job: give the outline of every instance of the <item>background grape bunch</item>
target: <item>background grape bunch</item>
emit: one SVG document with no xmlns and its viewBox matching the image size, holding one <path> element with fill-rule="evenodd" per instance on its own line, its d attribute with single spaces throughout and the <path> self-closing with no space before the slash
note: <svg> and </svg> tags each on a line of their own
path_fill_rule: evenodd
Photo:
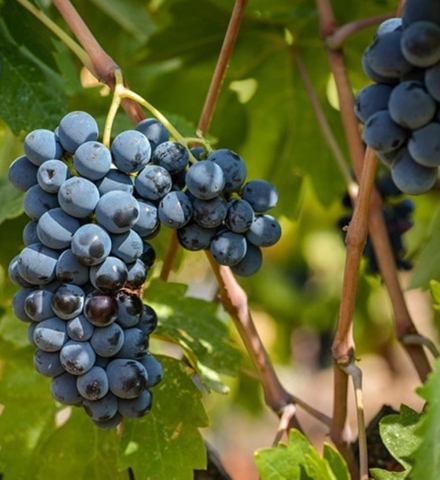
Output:
<svg viewBox="0 0 440 480">
<path fill-rule="evenodd" d="M 376 83 L 368 86 L 360 91 L 356 99 L 355 109 L 357 117 L 363 124 L 363 140 L 376 151 L 380 160 L 391 169 L 392 177 L 399 189 L 407 194 L 418 195 L 426 192 L 431 189 L 436 181 L 440 160 L 440 4 L 433 0 L 407 0 L 402 19 L 394 18 L 383 22 L 378 28 L 373 42 L 366 50 L 363 57 L 363 67 L 368 76 Z"/>
<path fill-rule="evenodd" d="M 415 207 L 413 200 L 406 198 L 401 200 L 402 191 L 398 189 L 389 174 L 382 174 L 376 180 L 375 185 L 377 190 L 381 196 L 383 201 L 383 213 L 387 229 L 389 239 L 392 249 L 396 266 L 400 270 L 410 270 L 412 267 L 412 263 L 405 259 L 406 251 L 403 234 L 413 227 L 413 222 L 411 217 Z M 367 259 L 366 271 L 371 274 L 377 274 L 380 272 L 373 246 L 370 236 L 368 236 L 366 244 L 363 251 L 363 256 Z M 351 221 L 353 208 L 350 197 L 347 192 L 343 199 L 343 205 L 351 210 L 350 213 L 341 217 L 338 222 L 338 228 L 341 232 Z"/>
<path fill-rule="evenodd" d="M 281 229 L 276 219 L 265 213 L 277 203 L 277 191 L 268 181 L 256 180 L 244 184 L 247 170 L 244 161 L 232 151 L 222 148 L 207 155 L 204 148 L 196 147 L 191 152 L 181 143 L 170 141 L 168 130 L 156 119 L 147 119 L 139 123 L 135 130 L 124 131 L 114 138 L 110 149 L 98 141 L 98 126 L 91 115 L 78 111 L 67 114 L 54 132 L 42 129 L 29 133 L 24 142 L 25 154 L 11 163 L 8 178 L 16 188 L 25 192 L 24 209 L 31 220 L 23 231 L 25 249 L 10 262 L 9 273 L 12 282 L 23 288 L 13 297 L 13 309 L 17 318 L 29 324 L 29 341 L 37 347 L 33 362 L 38 372 L 52 378 L 51 391 L 56 400 L 65 405 L 82 405 L 97 426 L 108 429 L 117 426 L 124 417 L 141 417 L 150 410 L 152 402 L 150 388 L 159 383 L 163 375 L 161 364 L 148 352 L 149 336 L 157 324 L 156 312 L 141 300 L 143 286 L 156 257 L 154 249 L 147 241 L 158 233 L 162 224 L 177 231 L 178 241 L 189 250 L 209 249 L 218 263 L 232 267 L 235 273 L 246 276 L 257 272 L 262 262 L 261 248 L 275 244 L 280 239 Z"/>
</svg>

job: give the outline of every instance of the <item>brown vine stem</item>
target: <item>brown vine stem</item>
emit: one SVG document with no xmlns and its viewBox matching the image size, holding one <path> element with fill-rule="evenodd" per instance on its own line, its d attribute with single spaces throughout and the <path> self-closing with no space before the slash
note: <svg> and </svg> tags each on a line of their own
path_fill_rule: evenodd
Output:
<svg viewBox="0 0 440 480">
<path fill-rule="evenodd" d="M 97 79 L 106 84 L 113 89 L 115 84 L 114 73 L 119 68 L 115 61 L 105 52 L 79 14 L 69 0 L 53 0 L 53 3 L 69 26 L 73 33 L 89 56 L 92 63 L 92 72 Z M 137 103 L 129 99 L 122 100 L 122 106 L 133 123 L 137 124 L 145 118 L 143 111 Z"/>
<path fill-rule="evenodd" d="M 345 41 L 351 36 L 357 32 L 361 30 L 380 23 L 390 18 L 394 18 L 394 13 L 390 13 L 359 20 L 348 23 L 336 29 L 334 33 L 329 36 L 325 39 L 326 45 L 329 48 L 333 50 L 337 50 L 341 48 Z"/>
<path fill-rule="evenodd" d="M 221 296 L 223 304 L 234 320 L 240 335 L 258 372 L 258 378 L 262 384 L 266 403 L 280 416 L 285 409 L 294 404 L 299 405 L 312 416 L 329 427 L 331 420 L 328 416 L 317 410 L 297 397 L 287 392 L 281 384 L 274 370 L 253 322 L 248 306 L 246 294 L 237 282 L 230 269 L 226 267 L 220 267 L 208 253 L 208 258 L 219 283 Z M 68 0 L 53 0 L 55 4 L 78 40 L 90 57 L 97 72 L 97 78 L 100 78 L 111 86 L 115 84 L 114 72 L 119 69 L 113 59 L 104 51 L 77 12 Z M 134 124 L 138 122 L 138 115 L 132 113 L 136 110 L 130 110 L 133 115 L 129 115 Z M 104 55 L 103 59 L 96 58 L 102 54 Z M 109 64 L 105 64 L 105 59 L 109 59 Z M 139 107 L 138 103 L 129 101 Z"/>
<path fill-rule="evenodd" d="M 232 53 L 244 16 L 245 11 L 248 0 L 236 0 L 225 36 L 215 68 L 201 114 L 199 120 L 197 130 L 203 137 L 207 132 L 211 123 L 214 112 Z M 179 248 L 176 232 L 172 231 L 168 244 L 160 274 L 160 278 L 165 281 L 168 279 Z"/>
</svg>

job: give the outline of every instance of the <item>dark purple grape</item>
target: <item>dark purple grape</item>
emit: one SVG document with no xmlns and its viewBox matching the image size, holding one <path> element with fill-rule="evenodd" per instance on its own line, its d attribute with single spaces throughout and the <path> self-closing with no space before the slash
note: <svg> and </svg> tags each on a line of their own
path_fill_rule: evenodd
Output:
<svg viewBox="0 0 440 480">
<path fill-rule="evenodd" d="M 89 322 L 98 327 L 104 327 L 109 325 L 116 320 L 118 313 L 118 304 L 115 297 L 109 294 L 97 292 L 88 295 L 85 302 L 84 309 L 84 314 L 89 321 Z"/>
</svg>

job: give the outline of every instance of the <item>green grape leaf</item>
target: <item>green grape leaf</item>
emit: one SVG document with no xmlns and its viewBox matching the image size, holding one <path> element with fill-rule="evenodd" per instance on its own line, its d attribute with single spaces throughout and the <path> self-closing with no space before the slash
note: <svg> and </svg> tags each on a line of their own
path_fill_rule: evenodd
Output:
<svg viewBox="0 0 440 480">
<path fill-rule="evenodd" d="M 240 365 L 240 354 L 231 341 L 226 326 L 217 317 L 217 304 L 185 296 L 187 285 L 167 283 L 155 279 L 151 284 L 145 294 L 145 299 L 157 312 L 160 322 L 156 333 L 161 336 L 180 345 L 183 349 L 190 363 L 197 371 L 204 385 L 222 393 L 226 391 L 218 375 L 220 373 L 231 375 L 235 374 Z"/>
<path fill-rule="evenodd" d="M 440 282 L 439 282 L 435 280 L 432 280 L 429 282 L 430 292 L 434 302 L 434 309 L 439 310 L 440 310 Z"/>
<path fill-rule="evenodd" d="M 23 211 L 23 200 L 24 194 L 13 187 L 9 182 L 8 177 L 1 177 L 0 180 L 0 226 L 5 220 L 14 218 L 19 216 Z"/>
<path fill-rule="evenodd" d="M 289 434 L 289 441 L 287 445 L 281 443 L 275 448 L 260 449 L 255 454 L 255 460 L 261 479 L 262 480 L 345 480 L 350 478 L 346 464 L 338 452 L 331 447 L 326 445 L 324 452 L 324 458 L 320 457 L 315 449 L 309 442 L 303 434 L 296 430 L 291 430 Z"/>
<path fill-rule="evenodd" d="M 67 107 L 65 95 L 63 91 L 61 77 L 53 70 L 38 59 L 30 52 L 22 47 L 18 47 L 11 39 L 3 24 L 0 24 L 0 117 L 4 119 L 14 133 L 16 134 L 38 128 L 55 128 L 65 112 Z"/>
<path fill-rule="evenodd" d="M 37 374 L 33 366 L 33 348 L 15 349 L 9 344 L 2 340 L 0 344 L 0 357 L 2 364 L 0 383 L 0 403 L 4 405 L 4 410 L 0 418 L 0 434 L 1 438 L 0 467 L 4 480 L 28 480 L 34 477 L 36 467 L 42 459 L 38 454 L 39 446 L 55 431 L 55 418 L 56 408 L 49 389 L 50 380 Z"/>
<path fill-rule="evenodd" d="M 412 478 L 416 479 L 433 480 L 438 480 L 440 465 L 440 399 L 439 395 L 440 387 L 440 359 L 436 359 L 433 372 L 429 376 L 427 382 L 417 390 L 418 394 L 427 402 L 419 427 L 416 432 L 421 443 L 414 456 L 414 465 L 412 473 Z"/>
<path fill-rule="evenodd" d="M 137 480 L 193 480 L 193 469 L 206 469 L 206 453 L 203 440 L 197 428 L 207 427 L 208 421 L 201 400 L 201 394 L 184 368 L 182 363 L 170 358 L 157 356 L 158 360 L 163 364 L 165 375 L 163 381 L 152 390 L 153 396 L 153 407 L 150 413 L 141 419 L 127 419 L 124 423 L 120 449 L 120 467 L 125 468 L 131 467 Z"/>
<path fill-rule="evenodd" d="M 39 460 L 34 467 L 36 471 L 35 480 L 45 480 L 49 478 L 58 479 L 65 478 L 83 480 L 129 480 L 128 470 L 118 472 L 118 449 L 120 440 L 115 429 L 109 431 L 100 429 L 96 427 L 81 408 L 72 407 L 71 415 L 65 424 L 53 432 L 39 448 Z"/>
<path fill-rule="evenodd" d="M 399 414 L 394 414 L 384 417 L 380 422 L 379 428 L 381 437 L 386 447 L 394 458 L 404 467 L 405 472 L 385 472 L 379 469 L 370 469 L 374 479 L 381 480 L 396 479 L 396 480 L 413 478 L 411 471 L 414 465 L 414 454 L 422 443 L 422 439 L 418 433 L 421 415 L 416 412 L 407 406 L 402 405 Z"/>
</svg>

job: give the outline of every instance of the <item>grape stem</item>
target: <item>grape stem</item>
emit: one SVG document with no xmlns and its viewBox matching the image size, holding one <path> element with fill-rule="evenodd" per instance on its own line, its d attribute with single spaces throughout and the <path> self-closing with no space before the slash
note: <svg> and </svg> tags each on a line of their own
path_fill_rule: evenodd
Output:
<svg viewBox="0 0 440 480">
<path fill-rule="evenodd" d="M 325 38 L 325 43 L 328 48 L 334 50 L 340 49 L 348 38 L 359 31 L 364 29 L 381 23 L 386 20 L 394 17 L 394 12 L 385 14 L 372 17 L 351 22 L 344 25 L 338 28 L 330 35 Z"/>
</svg>

